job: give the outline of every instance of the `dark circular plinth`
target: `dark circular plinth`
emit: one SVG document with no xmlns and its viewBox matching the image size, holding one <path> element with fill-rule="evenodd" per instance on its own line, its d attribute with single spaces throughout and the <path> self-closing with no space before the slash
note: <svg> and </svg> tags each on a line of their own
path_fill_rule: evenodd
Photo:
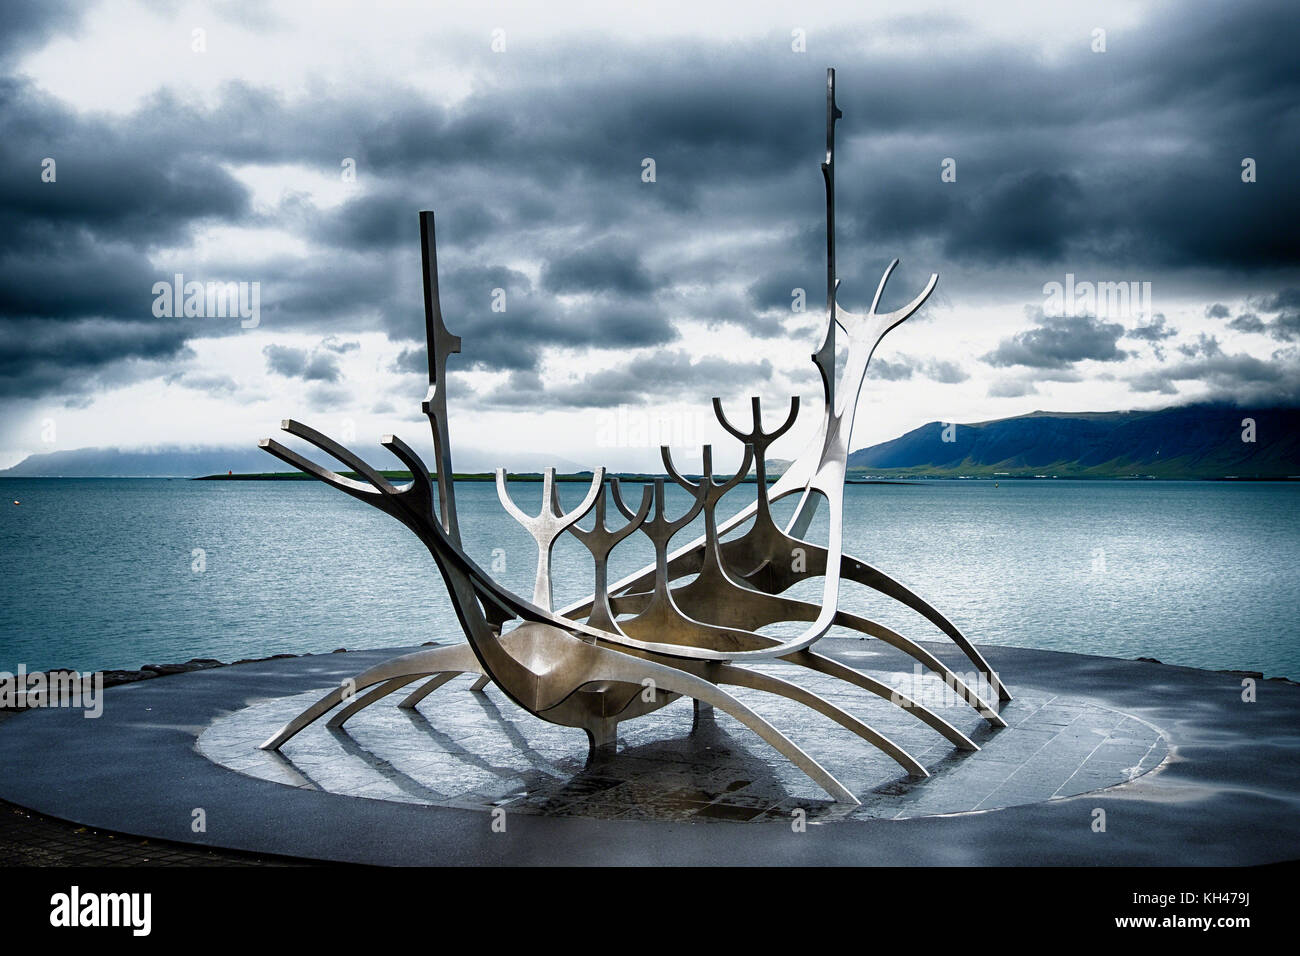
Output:
<svg viewBox="0 0 1300 956">
<path fill-rule="evenodd" d="M 383 863 L 983 863 L 1190 864 L 1255 863 L 1294 858 L 1300 835 L 1300 686 L 1260 680 L 1254 704 L 1243 701 L 1241 676 L 1161 665 L 1011 648 L 987 649 L 1017 697 L 1002 713 L 1010 726 L 994 731 L 963 703 L 928 694 L 925 701 L 981 744 L 979 753 L 960 753 L 913 717 L 868 694 L 808 674 L 800 682 L 858 715 L 919 757 L 932 777 L 910 781 L 890 759 L 828 720 L 769 695 L 740 695 L 845 783 L 864 802 L 857 809 L 836 804 L 749 731 L 721 712 L 695 715 L 688 700 L 620 728 L 619 752 L 587 765 L 584 735 L 532 719 L 493 689 L 477 694 L 462 677 L 433 693 L 414 712 L 397 709 L 400 693 L 357 714 L 342 731 L 315 724 L 275 755 L 256 750 L 256 744 L 327 688 L 400 650 L 370 651 L 268 661 L 190 673 L 108 690 L 99 720 L 71 710 L 34 711 L 0 723 L 0 797 L 56 817 L 142 836 L 291 856 Z M 898 654 L 868 641 L 823 641 L 821 648 L 859 669 L 882 675 L 898 664 Z M 915 694 L 910 673 L 889 682 Z M 207 831 L 193 832 L 196 809 L 202 809 Z M 796 810 L 811 825 L 795 828 Z"/>
<path fill-rule="evenodd" d="M 1021 693 L 1001 711 L 1009 726 L 994 730 L 936 677 L 922 677 L 922 693 L 907 690 L 979 742 L 980 752 L 960 752 L 911 714 L 822 674 L 799 672 L 799 684 L 863 718 L 926 765 L 930 778 L 909 778 L 893 760 L 836 723 L 785 699 L 738 687 L 733 693 L 791 735 L 863 801 L 859 808 L 835 803 L 795 766 L 774 753 L 731 716 L 706 708 L 697 713 L 688 699 L 621 726 L 617 752 L 591 760 L 584 733 L 532 718 L 494 687 L 472 694 L 473 675 L 462 676 L 410 711 L 395 706 L 405 692 L 370 706 L 336 729 L 319 720 L 274 753 L 257 747 L 321 696 L 320 690 L 263 701 L 214 721 L 198 738 L 198 750 L 218 764 L 260 779 L 350 796 L 474 810 L 601 819 L 789 823 L 796 810 L 824 822 L 872 818 L 896 819 L 1001 808 L 1102 789 L 1127 782 L 1161 765 L 1169 750 L 1158 728 L 1084 697 Z M 790 666 L 760 664 L 752 669 L 790 676 Z M 846 648 L 840 656 L 855 663 L 866 653 Z"/>
</svg>

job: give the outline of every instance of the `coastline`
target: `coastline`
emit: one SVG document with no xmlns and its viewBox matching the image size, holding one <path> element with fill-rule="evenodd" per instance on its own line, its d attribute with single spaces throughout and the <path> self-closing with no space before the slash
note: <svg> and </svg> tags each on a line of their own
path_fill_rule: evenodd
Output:
<svg viewBox="0 0 1300 956">
<path fill-rule="evenodd" d="M 941 474 L 904 471 L 896 474 L 883 474 L 876 472 L 855 473 L 850 470 L 845 479 L 846 484 L 874 484 L 907 485 L 928 481 L 1128 481 L 1300 483 L 1300 475 L 1225 475 L 1211 476 L 1191 474 L 1173 475 L 1131 474 L 1093 474 L 1063 475 L 998 473 L 990 474 Z M 206 481 L 305 481 L 317 480 L 303 472 L 273 472 L 199 476 L 183 480 Z M 645 483 L 660 478 L 670 478 L 665 474 L 639 473 L 611 473 L 607 476 L 629 483 Z M 455 482 L 495 482 L 495 475 L 488 473 L 454 474 Z M 567 474 L 557 474 L 554 480 L 564 482 L 590 482 L 592 472 L 578 472 Z M 538 472 L 507 473 L 507 481 L 542 481 L 543 476 Z M 410 471 L 381 471 L 385 478 L 402 481 L 411 480 Z M 356 472 L 339 472 L 342 476 L 355 479 L 359 477 Z M 769 475 L 766 483 L 771 484 L 779 479 L 780 475 Z M 753 476 L 746 476 L 741 482 L 752 484 L 757 481 Z M 687 478 L 699 478 L 697 474 L 686 474 Z"/>
</svg>

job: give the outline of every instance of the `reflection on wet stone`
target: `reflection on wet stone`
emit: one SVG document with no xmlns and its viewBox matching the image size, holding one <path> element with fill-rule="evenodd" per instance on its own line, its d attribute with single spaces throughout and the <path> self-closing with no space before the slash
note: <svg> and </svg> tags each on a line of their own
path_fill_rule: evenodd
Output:
<svg viewBox="0 0 1300 956">
<path fill-rule="evenodd" d="M 969 708 L 952 708 L 943 715 L 983 747 L 977 759 L 957 751 L 911 715 L 869 695 L 842 695 L 832 679 L 810 680 L 812 692 L 838 696 L 871 725 L 919 757 L 933 776 L 923 780 L 907 779 L 892 760 L 828 719 L 814 718 L 786 700 L 739 689 L 737 696 L 773 723 L 800 728 L 796 741 L 824 764 L 833 763 L 862 806 L 834 805 L 811 781 L 730 716 L 706 710 L 696 718 L 689 699 L 676 702 L 651 717 L 622 725 L 617 750 L 588 762 L 586 737 L 579 731 L 531 720 L 496 689 L 471 694 L 469 676 L 450 681 L 413 711 L 380 705 L 363 710 L 339 731 L 314 724 L 277 753 L 257 750 L 258 743 L 319 695 L 320 691 L 261 702 L 215 721 L 197 741 L 202 754 L 229 769 L 280 784 L 372 799 L 489 811 L 614 820 L 695 821 L 714 824 L 789 823 L 796 808 L 805 811 L 809 824 L 868 818 L 898 818 L 989 809 L 1075 795 L 1123 783 L 1158 766 L 1168 752 L 1162 735 L 1145 722 L 1078 697 L 1021 694 L 1002 711 L 1009 727 L 995 732 Z"/>
</svg>

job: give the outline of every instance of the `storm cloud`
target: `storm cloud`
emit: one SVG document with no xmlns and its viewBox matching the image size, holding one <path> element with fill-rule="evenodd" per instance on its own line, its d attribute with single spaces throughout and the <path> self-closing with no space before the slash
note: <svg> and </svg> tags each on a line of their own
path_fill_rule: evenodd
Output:
<svg viewBox="0 0 1300 956">
<path fill-rule="evenodd" d="M 1047 316 L 1039 310 L 1038 325 L 1002 341 L 995 350 L 981 357 L 983 361 L 995 367 L 1019 365 L 1043 369 L 1063 369 L 1085 360 L 1112 362 L 1123 360 L 1128 354 L 1116 346 L 1119 339 L 1126 332 L 1120 323 L 1102 321 L 1093 316 Z"/>
<path fill-rule="evenodd" d="M 132 381 L 226 382 L 229 369 L 182 375 L 166 368 L 197 342 L 241 335 L 239 322 L 154 318 L 149 289 L 170 276 L 261 284 L 261 332 L 286 339 L 258 349 L 266 373 L 312 383 L 322 408 L 347 400 L 345 354 L 323 343 L 378 333 L 394 344 L 384 367 L 424 374 L 417 210 L 436 209 L 441 309 L 464 343 L 457 370 L 496 375 L 465 398 L 483 408 L 578 408 L 705 395 L 729 386 L 785 381 L 782 369 L 726 347 L 799 336 L 791 361 L 815 347 L 825 294 L 822 180 L 816 170 L 823 137 L 824 66 L 835 64 L 845 117 L 838 160 L 841 302 L 862 311 L 886 261 L 903 258 L 881 307 L 907 301 L 932 270 L 943 273 L 942 303 L 992 302 L 1017 317 L 1043 283 L 1069 272 L 1154 281 L 1163 294 L 1202 298 L 1197 312 L 1236 336 L 1255 336 L 1256 352 L 1207 353 L 1161 315 L 1142 322 L 1048 316 L 1032 304 L 1025 319 L 961 361 L 881 351 L 871 373 L 881 381 L 965 384 L 999 398 L 1034 394 L 1043 383 L 1077 380 L 1080 362 L 1118 367 L 1140 355 L 1162 368 L 1120 378 L 1138 393 L 1176 394 L 1186 381 L 1288 392 L 1290 352 L 1264 358 L 1261 349 L 1300 342 L 1299 186 L 1288 170 L 1300 147 L 1300 126 L 1284 121 L 1300 95 L 1300 75 L 1291 67 L 1295 11 L 1284 0 L 1252 0 L 1244 5 L 1146 6 L 1134 27 L 1113 30 L 1106 54 L 1093 53 L 1085 36 L 1049 57 L 1029 43 L 982 31 L 978 19 L 882 16 L 819 36 L 816 56 L 792 55 L 784 27 L 765 36 L 560 39 L 492 59 L 448 35 L 435 52 L 472 79 L 458 95 L 439 95 L 431 81 L 320 64 L 303 82 L 229 81 L 206 97 L 167 75 L 130 110 L 94 110 L 58 97 L 20 64 L 57 38 L 81 36 L 91 18 L 80 5 L 19 3 L 7 8 L 0 58 L 0 396 L 74 403 Z M 302 186 L 259 193 L 258 175 L 288 167 Z M 548 357 L 568 355 L 577 377 L 547 377 Z M 709 353 L 695 347 L 700 328 L 715 336 Z M 1242 179 L 1244 159 L 1254 160 L 1256 182 Z M 268 15 L 264 29 L 293 31 Z M 950 158 L 956 181 L 939 177 Z"/>
</svg>

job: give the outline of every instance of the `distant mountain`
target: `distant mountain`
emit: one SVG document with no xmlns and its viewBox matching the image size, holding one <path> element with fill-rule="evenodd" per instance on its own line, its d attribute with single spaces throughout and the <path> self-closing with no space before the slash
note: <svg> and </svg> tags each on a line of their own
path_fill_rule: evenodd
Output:
<svg viewBox="0 0 1300 956">
<path fill-rule="evenodd" d="M 1146 412 L 1060 413 L 1038 411 L 1027 415 L 973 424 L 929 423 L 890 441 L 853 452 L 849 457 L 850 475 L 955 477 L 960 475 L 981 477 L 1051 475 L 1062 477 L 1271 478 L 1300 476 L 1300 408 L 1241 408 L 1219 405 L 1194 405 Z M 187 477 L 291 470 L 256 447 L 159 448 L 147 449 L 89 448 L 33 455 L 9 469 L 0 470 L 0 477 Z M 593 467 L 543 453 L 485 451 L 467 448 L 455 456 L 458 473 L 486 472 L 501 464 L 516 473 L 539 472 L 548 465 L 570 474 Z M 380 468 L 398 467 L 381 449 L 365 450 L 367 461 Z M 1243 442 L 1243 418 L 1255 420 L 1255 442 Z M 788 462 L 769 461 L 770 477 L 780 473 Z"/>
<path fill-rule="evenodd" d="M 164 447 L 149 449 L 86 448 L 32 455 L 9 469 L 0 470 L 0 477 L 195 477 L 236 473 L 292 472 L 290 467 L 250 443 L 249 447 L 212 447 L 196 448 Z M 521 452 L 503 452 L 498 455 L 467 448 L 454 458 L 457 472 L 492 471 L 498 464 L 516 472 L 539 472 L 546 467 L 554 467 L 563 472 L 577 472 L 586 467 L 552 455 Z M 357 448 L 371 464 L 381 468 L 402 467 L 381 448 L 363 449 L 358 442 Z M 335 464 L 326 456 L 317 453 L 316 458 L 331 466 Z M 431 450 L 425 461 L 433 463 Z"/>
<path fill-rule="evenodd" d="M 134 450 L 110 448 L 85 448 L 32 455 L 10 468 L 0 471 L 0 477 L 189 477 L 216 473 L 275 470 L 279 463 L 254 445 L 246 448 L 206 448 L 188 449 L 176 447 Z"/>
<path fill-rule="evenodd" d="M 1037 411 L 1027 415 L 967 425 L 931 422 L 890 441 L 853 452 L 849 457 L 850 472 L 898 476 L 903 473 L 934 477 L 1055 475 L 1061 477 L 1262 478 L 1300 476 L 1300 408 L 1243 408 L 1221 405 L 1194 405 L 1151 411 L 1091 413 L 1058 413 Z M 1254 419 L 1254 442 L 1243 441 L 1243 419 Z"/>
</svg>

